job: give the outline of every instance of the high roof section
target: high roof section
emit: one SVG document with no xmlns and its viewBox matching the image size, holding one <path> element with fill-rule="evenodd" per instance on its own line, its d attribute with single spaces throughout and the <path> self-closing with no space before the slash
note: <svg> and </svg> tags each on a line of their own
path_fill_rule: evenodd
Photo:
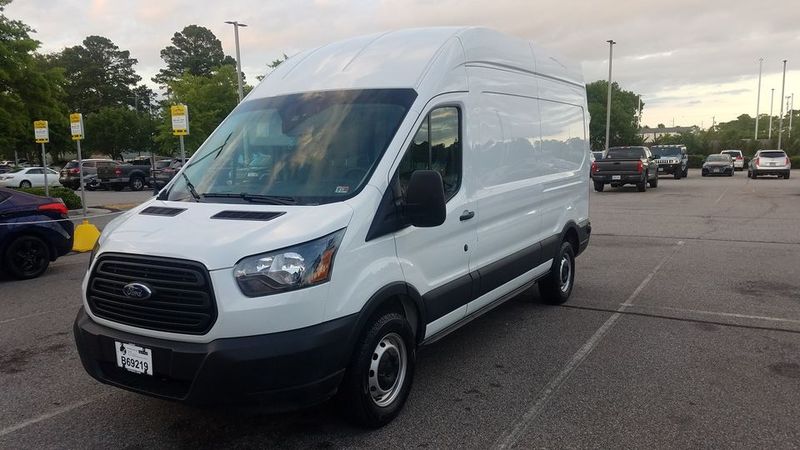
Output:
<svg viewBox="0 0 800 450">
<path fill-rule="evenodd" d="M 583 85 L 580 68 L 526 41 L 508 36 L 486 28 L 437 27 L 400 30 L 379 34 L 351 38 L 300 53 L 282 64 L 266 78 L 251 94 L 250 99 L 301 92 L 342 89 L 387 88 L 415 88 L 421 96 L 451 90 L 468 90 L 468 84 L 465 66 L 475 64 L 538 74 Z"/>
</svg>

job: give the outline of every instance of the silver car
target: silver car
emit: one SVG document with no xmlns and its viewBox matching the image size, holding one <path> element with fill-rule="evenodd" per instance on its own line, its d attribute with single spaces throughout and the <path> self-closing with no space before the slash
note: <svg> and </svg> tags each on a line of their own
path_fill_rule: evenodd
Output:
<svg viewBox="0 0 800 450">
<path fill-rule="evenodd" d="M 774 175 L 786 179 L 790 178 L 791 163 L 790 159 L 784 151 L 780 150 L 759 150 L 750 161 L 748 167 L 748 177 L 755 179 L 759 176 L 770 175 Z"/>
</svg>

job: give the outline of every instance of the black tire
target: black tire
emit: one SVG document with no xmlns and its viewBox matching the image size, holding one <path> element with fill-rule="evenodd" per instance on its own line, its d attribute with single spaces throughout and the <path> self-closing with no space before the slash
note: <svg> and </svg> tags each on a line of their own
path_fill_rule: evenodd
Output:
<svg viewBox="0 0 800 450">
<path fill-rule="evenodd" d="M 645 179 L 640 182 L 636 184 L 638 192 L 645 192 L 647 189 L 648 177 L 646 173 L 645 175 Z"/>
<path fill-rule="evenodd" d="M 657 188 L 659 180 L 657 176 L 654 179 L 649 181 L 649 186 L 652 188 Z"/>
<path fill-rule="evenodd" d="M 688 176 L 688 167 L 684 169 L 682 175 L 683 178 L 687 178 Z"/>
<path fill-rule="evenodd" d="M 734 171 L 731 171 L 728 175 L 729 177 L 733 177 L 734 175 Z"/>
<path fill-rule="evenodd" d="M 751 178 L 753 179 L 757 179 L 757 174 L 754 170 L 751 174 Z"/>
<path fill-rule="evenodd" d="M 784 179 L 789 179 L 790 177 L 790 172 L 786 172 L 784 175 Z"/>
<path fill-rule="evenodd" d="M 677 179 L 681 179 L 682 173 L 680 170 L 676 170 L 673 174 L 674 179 L 679 180 Z"/>
<path fill-rule="evenodd" d="M 48 268 L 50 261 L 50 250 L 47 244 L 39 237 L 27 235 L 17 237 L 8 244 L 3 255 L 3 265 L 8 274 L 17 279 L 30 279 L 38 277 Z"/>
<path fill-rule="evenodd" d="M 132 192 L 133 191 L 141 191 L 145 186 L 145 182 L 143 178 L 141 177 L 133 177 L 130 179 L 129 186 Z"/>
<path fill-rule="evenodd" d="M 606 183 L 594 181 L 594 190 L 598 192 L 603 192 L 605 184 Z"/>
<path fill-rule="evenodd" d="M 574 250 L 570 242 L 564 241 L 561 246 L 558 253 L 554 259 L 549 274 L 543 278 L 538 283 L 538 287 L 540 294 L 542 300 L 546 303 L 554 305 L 559 305 L 565 303 L 569 298 L 573 289 L 575 272 L 575 261 Z M 566 268 L 568 273 L 563 273 Z"/>
<path fill-rule="evenodd" d="M 387 312 L 374 318 L 356 345 L 353 356 L 340 387 L 338 399 L 342 412 L 357 425 L 370 428 L 376 428 L 386 425 L 398 415 L 407 399 L 410 392 L 414 374 L 416 345 L 410 324 L 402 314 L 395 312 Z M 390 385 L 382 398 L 375 398 L 378 387 L 382 390 L 385 383 Z M 401 362 L 400 352 L 405 351 L 404 366 Z M 399 370 L 397 374 L 390 374 L 395 370 Z M 391 373 L 381 372 L 382 368 Z M 399 341 L 404 345 L 400 348 Z M 380 403 L 387 400 L 386 404 Z"/>
<path fill-rule="evenodd" d="M 31 182 L 27 180 L 23 180 L 20 184 L 19 188 L 31 188 L 32 186 Z"/>
</svg>

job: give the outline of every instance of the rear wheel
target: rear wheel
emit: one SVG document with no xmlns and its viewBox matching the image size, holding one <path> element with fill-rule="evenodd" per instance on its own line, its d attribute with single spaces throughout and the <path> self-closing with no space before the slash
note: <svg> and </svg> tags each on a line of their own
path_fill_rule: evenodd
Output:
<svg viewBox="0 0 800 450">
<path fill-rule="evenodd" d="M 575 272 L 575 259 L 573 246 L 566 241 L 562 243 L 557 255 L 554 259 L 549 274 L 543 278 L 538 282 L 538 286 L 541 297 L 544 302 L 551 304 L 563 304 L 569 299 L 573 287 Z"/>
<path fill-rule="evenodd" d="M 789 179 L 790 177 L 790 172 L 786 172 L 784 175 L 784 179 Z"/>
<path fill-rule="evenodd" d="M 19 236 L 12 241 L 7 247 L 3 259 L 4 266 L 8 273 L 15 278 L 20 279 L 31 279 L 39 276 L 46 270 L 49 265 L 50 259 L 50 250 L 46 243 L 41 239 L 35 236 Z"/>
<path fill-rule="evenodd" d="M 20 184 L 20 188 L 31 188 L 32 186 L 31 182 L 27 180 L 23 180 Z"/>
<path fill-rule="evenodd" d="M 605 184 L 606 183 L 594 181 L 594 187 L 595 191 L 599 192 L 603 192 Z"/>
<path fill-rule="evenodd" d="M 646 173 L 644 179 L 640 182 L 636 184 L 638 192 L 645 192 L 647 189 L 648 177 Z"/>
<path fill-rule="evenodd" d="M 133 191 L 140 191 L 144 188 L 145 184 L 145 182 L 143 178 L 139 177 L 133 177 L 130 181 L 130 189 Z"/>
<path fill-rule="evenodd" d="M 656 188 L 658 185 L 659 180 L 657 176 L 654 179 L 649 181 L 649 186 L 652 188 Z"/>
<path fill-rule="evenodd" d="M 373 428 L 380 427 L 392 421 L 400 412 L 409 394 L 413 379 L 415 363 L 415 342 L 411 326 L 402 314 L 395 312 L 387 312 L 374 318 L 357 345 L 353 357 L 341 386 L 339 398 L 341 408 L 357 425 Z"/>
<path fill-rule="evenodd" d="M 757 173 L 754 171 L 752 171 L 751 176 L 752 179 L 757 179 Z"/>
</svg>

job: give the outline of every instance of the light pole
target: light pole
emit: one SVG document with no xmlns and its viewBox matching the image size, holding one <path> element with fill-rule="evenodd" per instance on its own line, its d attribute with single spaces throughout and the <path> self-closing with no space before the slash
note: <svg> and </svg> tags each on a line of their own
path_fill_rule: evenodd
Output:
<svg viewBox="0 0 800 450">
<path fill-rule="evenodd" d="M 782 142 L 783 122 L 783 116 L 784 112 L 783 107 L 783 101 L 785 88 L 785 84 L 786 68 L 787 60 L 783 60 L 783 72 L 782 87 L 780 99 L 781 99 L 780 115 L 779 120 L 779 128 L 777 149 L 780 150 Z"/>
<path fill-rule="evenodd" d="M 774 88 L 771 89 L 770 106 L 769 128 L 768 131 L 768 139 L 771 140 L 773 114 L 773 112 Z"/>
<path fill-rule="evenodd" d="M 612 40 L 608 40 L 609 46 L 609 65 L 608 86 L 607 103 L 606 126 L 605 147 L 605 151 L 608 151 L 609 147 L 610 133 L 611 102 L 612 88 L 612 69 L 613 49 L 613 45 L 617 43 Z"/>
<path fill-rule="evenodd" d="M 241 61 L 239 39 L 239 35 L 238 31 L 239 27 L 247 27 L 247 25 L 236 21 L 227 21 L 224 23 L 230 24 L 234 26 L 235 34 L 236 59 L 237 67 L 238 92 L 239 102 L 241 102 L 243 98 L 243 85 L 242 74 Z"/>
<path fill-rule="evenodd" d="M 789 109 L 789 121 L 788 138 L 791 139 L 792 126 L 793 112 L 793 107 L 794 93 L 792 93 L 791 96 L 791 106 L 787 109 Z"/>
<path fill-rule="evenodd" d="M 755 125 L 755 131 L 754 138 L 757 142 L 758 138 L 759 118 L 760 106 L 760 102 L 761 82 L 762 76 L 763 58 L 759 58 L 759 73 L 758 82 L 757 101 L 757 105 Z"/>
</svg>

